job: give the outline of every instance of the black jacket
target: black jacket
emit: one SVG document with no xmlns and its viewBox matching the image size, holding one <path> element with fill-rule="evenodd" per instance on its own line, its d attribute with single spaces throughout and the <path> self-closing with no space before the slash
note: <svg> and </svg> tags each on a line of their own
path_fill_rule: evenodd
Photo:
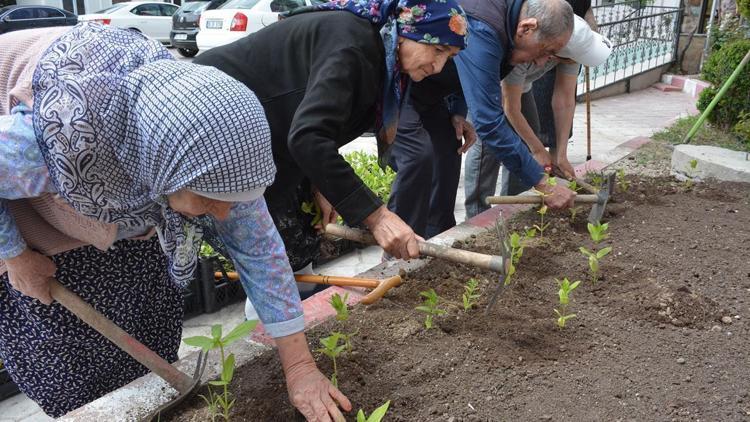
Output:
<svg viewBox="0 0 750 422">
<path fill-rule="evenodd" d="M 378 31 L 370 22 L 345 11 L 307 12 L 287 18 L 233 43 L 213 49 L 197 57 L 194 63 L 213 66 L 242 82 L 255 92 L 263 106 L 271 128 L 274 158 L 277 168 L 276 180 L 266 193 L 268 202 L 295 189 L 307 177 L 321 192 L 349 224 L 357 224 L 383 204 L 362 182 L 338 152 L 339 147 L 350 142 L 374 126 L 376 101 L 381 93 L 385 69 L 384 48 Z"/>
</svg>

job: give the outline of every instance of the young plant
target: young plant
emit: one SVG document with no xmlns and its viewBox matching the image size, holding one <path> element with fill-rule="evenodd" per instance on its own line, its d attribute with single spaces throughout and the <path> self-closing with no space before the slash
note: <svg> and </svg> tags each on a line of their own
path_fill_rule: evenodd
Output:
<svg viewBox="0 0 750 422">
<path fill-rule="evenodd" d="M 516 231 L 511 234 L 506 241 L 510 252 L 511 261 L 508 267 L 508 273 L 505 275 L 504 282 L 505 287 L 510 284 L 512 278 L 516 272 L 516 268 L 522 256 L 527 241 L 536 236 L 536 228 L 532 228 L 526 230 L 523 236 L 519 235 Z"/>
<path fill-rule="evenodd" d="M 349 294 L 347 293 L 342 297 L 338 293 L 334 293 L 331 297 L 329 302 L 333 308 L 336 312 L 336 320 L 341 321 L 347 321 L 349 317 L 349 313 L 348 308 L 346 303 L 348 299 Z"/>
<path fill-rule="evenodd" d="M 463 306 L 464 312 L 467 312 L 477 304 L 478 299 L 481 295 L 478 291 L 478 280 L 474 278 L 470 278 L 464 287 L 464 292 L 462 296 Z"/>
<path fill-rule="evenodd" d="M 357 414 L 357 422 L 381 422 L 387 411 L 390 403 L 388 400 L 386 403 L 379 407 L 371 413 L 369 417 L 366 417 L 364 411 L 360 409 Z"/>
<path fill-rule="evenodd" d="M 431 329 L 433 325 L 433 317 L 441 315 L 447 312 L 439 306 L 440 297 L 437 294 L 434 289 L 428 289 L 430 290 L 420 292 L 420 296 L 425 297 L 422 305 L 416 307 L 415 309 L 426 314 L 426 318 L 424 323 L 427 330 Z"/>
<path fill-rule="evenodd" d="M 605 182 L 605 178 L 603 173 L 594 173 L 591 177 L 591 184 L 596 187 L 599 188 L 603 187 Z"/>
<path fill-rule="evenodd" d="M 329 302 L 336 312 L 336 320 L 343 322 L 348 320 L 349 316 L 348 308 L 346 303 L 348 299 L 349 294 L 345 293 L 343 299 L 338 293 L 334 293 L 331 297 Z M 345 349 L 351 354 L 353 347 L 352 342 L 352 338 L 358 334 L 358 330 L 357 332 L 348 334 L 340 333 L 332 333 L 337 334 L 344 340 Z"/>
<path fill-rule="evenodd" d="M 625 192 L 628 191 L 630 184 L 626 179 L 625 174 L 625 170 L 620 168 L 617 172 L 617 183 L 621 192 Z"/>
<path fill-rule="evenodd" d="M 345 344 L 339 345 L 339 340 L 343 339 L 340 333 L 333 332 L 330 336 L 320 339 L 320 342 L 323 347 L 316 350 L 332 359 L 333 367 L 333 373 L 331 377 L 331 381 L 334 386 L 338 388 L 337 357 L 345 350 L 346 346 Z"/>
<path fill-rule="evenodd" d="M 693 159 L 689 161 L 689 167 L 686 171 L 687 177 L 685 181 L 685 187 L 686 189 L 690 189 L 695 181 L 693 181 L 695 170 L 697 167 L 698 161 L 697 159 Z"/>
<path fill-rule="evenodd" d="M 200 336 L 190 337 L 183 340 L 187 345 L 198 347 L 207 353 L 211 350 L 218 348 L 220 350 L 222 369 L 220 380 L 210 381 L 208 389 L 209 397 L 200 396 L 207 403 L 212 422 L 220 415 L 225 421 L 229 421 L 229 414 L 235 402 L 229 389 L 229 385 L 233 377 L 235 366 L 235 358 L 234 354 L 225 355 L 225 348 L 236 341 L 249 335 L 256 328 L 258 320 L 250 320 L 240 324 L 224 337 L 222 337 L 222 325 L 213 325 L 211 331 L 211 337 Z M 219 393 L 214 392 L 211 386 L 216 387 L 221 387 L 223 391 Z"/>
<path fill-rule="evenodd" d="M 568 188 L 571 190 L 575 192 L 579 192 L 581 189 L 576 180 L 572 180 L 568 182 Z"/>
<path fill-rule="evenodd" d="M 588 258 L 588 263 L 592 282 L 595 283 L 598 281 L 598 273 L 600 265 L 600 260 L 610 253 L 612 251 L 612 247 L 606 247 L 598 251 L 594 250 L 589 250 L 584 247 L 580 247 L 581 253 Z"/>
<path fill-rule="evenodd" d="M 572 283 L 566 278 L 561 281 L 555 279 L 559 286 L 558 294 L 559 300 L 559 309 L 554 309 L 557 316 L 557 323 L 559 328 L 561 329 L 565 328 L 566 320 L 576 317 L 576 314 L 568 314 L 567 309 L 569 304 L 571 292 L 577 288 L 581 281 L 576 281 Z"/>
<path fill-rule="evenodd" d="M 601 241 L 605 240 L 609 237 L 608 230 L 608 223 L 601 224 L 600 222 L 596 224 L 588 223 L 587 227 L 591 238 L 594 243 L 598 245 Z"/>
<path fill-rule="evenodd" d="M 303 202 L 301 205 L 301 209 L 304 213 L 309 214 L 314 216 L 309 226 L 315 226 L 319 224 L 322 220 L 322 212 L 321 210 L 315 201 L 310 201 L 308 202 Z"/>
</svg>

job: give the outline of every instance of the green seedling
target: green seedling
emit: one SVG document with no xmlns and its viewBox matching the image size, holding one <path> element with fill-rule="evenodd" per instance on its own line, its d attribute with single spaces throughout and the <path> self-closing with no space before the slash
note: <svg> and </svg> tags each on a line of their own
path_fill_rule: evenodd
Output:
<svg viewBox="0 0 750 422">
<path fill-rule="evenodd" d="M 591 177 L 591 184 L 596 187 L 601 189 L 604 185 L 605 181 L 605 177 L 603 173 L 593 173 Z"/>
<path fill-rule="evenodd" d="M 479 282 L 476 278 L 469 279 L 464 287 L 464 292 L 462 296 L 463 306 L 464 312 L 467 312 L 471 309 L 477 304 L 478 300 L 481 295 L 478 291 L 478 286 Z"/>
<path fill-rule="evenodd" d="M 569 304 L 571 292 L 577 288 L 581 281 L 576 281 L 572 283 L 566 278 L 561 281 L 555 279 L 559 286 L 558 294 L 559 300 L 559 309 L 554 309 L 557 316 L 557 323 L 559 328 L 561 329 L 565 328 L 566 320 L 576 317 L 576 314 L 568 314 L 567 309 Z"/>
<path fill-rule="evenodd" d="M 569 189 L 575 192 L 579 192 L 581 189 L 576 180 L 571 180 L 570 182 L 569 180 L 568 187 Z"/>
<path fill-rule="evenodd" d="M 588 262 L 589 266 L 591 279 L 594 284 L 598 281 L 598 275 L 600 264 L 601 259 L 608 255 L 612 251 L 612 247 L 606 247 L 598 251 L 590 251 L 584 247 L 580 247 L 581 253 L 588 258 Z"/>
<path fill-rule="evenodd" d="M 357 422 L 381 422 L 387 411 L 391 401 L 387 401 L 386 403 L 379 407 L 371 413 L 369 417 L 366 417 L 364 411 L 360 409 L 357 414 Z"/>
<path fill-rule="evenodd" d="M 548 210 L 548 208 L 546 204 L 542 204 L 542 205 L 537 211 L 537 212 L 540 216 L 540 220 L 539 224 L 536 224 L 532 227 L 536 228 L 539 232 L 540 238 L 543 238 L 543 234 L 545 230 L 549 227 L 550 223 L 549 222 L 545 224 L 544 222 L 544 218 Z"/>
<path fill-rule="evenodd" d="M 342 334 L 334 332 L 330 336 L 320 339 L 320 342 L 323 347 L 316 350 L 332 359 L 333 367 L 333 373 L 331 377 L 331 381 L 334 386 L 338 388 L 337 358 L 345 349 L 347 345 L 343 344 L 339 345 L 339 342 L 342 338 Z"/>
<path fill-rule="evenodd" d="M 301 205 L 301 209 L 304 213 L 309 214 L 314 216 L 312 222 L 311 220 L 310 226 L 315 226 L 321 223 L 322 219 L 322 212 L 317 203 L 313 201 L 303 202 Z"/>
<path fill-rule="evenodd" d="M 508 271 L 504 279 L 504 285 L 506 286 L 510 284 L 513 276 L 516 272 L 516 264 L 517 266 L 523 254 L 524 249 L 528 240 L 534 238 L 536 235 L 536 228 L 526 229 L 523 236 L 520 235 L 516 232 L 511 233 L 506 241 L 510 252 L 511 261 L 508 267 Z"/>
<path fill-rule="evenodd" d="M 601 241 L 605 240 L 610 236 L 607 232 L 608 228 L 608 223 L 601 224 L 600 222 L 596 224 L 588 223 L 587 227 L 591 238 L 594 243 L 598 245 Z"/>
<path fill-rule="evenodd" d="M 348 320 L 349 316 L 348 308 L 346 303 L 350 294 L 346 293 L 343 298 L 337 293 L 336 293 L 331 296 L 329 303 L 336 312 L 336 320 L 343 322 Z M 357 332 L 348 334 L 338 333 L 344 341 L 345 348 L 347 353 L 351 353 L 353 348 L 352 342 L 352 338 L 358 334 L 358 330 Z"/>
<path fill-rule="evenodd" d="M 222 417 L 225 421 L 229 421 L 229 414 L 235 402 L 229 389 L 229 385 L 233 378 L 235 366 L 235 357 L 233 353 L 225 357 L 225 348 L 236 341 L 248 336 L 255 328 L 258 324 L 258 320 L 250 320 L 242 323 L 237 326 L 226 336 L 222 337 L 222 325 L 213 325 L 211 331 L 211 337 L 200 336 L 190 337 L 183 340 L 187 345 L 199 347 L 207 353 L 211 350 L 219 348 L 221 357 L 222 369 L 220 380 L 209 381 L 208 393 L 208 397 L 201 395 L 200 397 L 207 403 L 212 422 L 218 417 Z M 212 387 L 221 387 L 223 391 L 217 394 L 213 391 Z"/>
<path fill-rule="evenodd" d="M 426 314 L 426 318 L 424 324 L 426 329 L 431 329 L 433 325 L 433 317 L 441 315 L 447 312 L 439 306 L 440 297 L 437 294 L 434 289 L 428 289 L 430 290 L 420 292 L 420 296 L 425 297 L 422 305 L 416 307 L 415 309 Z"/>
<path fill-rule="evenodd" d="M 687 174 L 687 178 L 685 181 L 685 187 L 686 189 L 690 189 L 695 181 L 693 181 L 695 170 L 696 169 L 698 164 L 698 160 L 697 159 L 693 159 L 689 161 L 689 167 L 686 172 Z"/>
<path fill-rule="evenodd" d="M 346 303 L 350 294 L 346 293 L 343 298 L 337 293 L 331 295 L 330 302 L 329 302 L 333 308 L 336 312 L 336 320 L 341 321 L 347 321 L 349 317 L 349 313 L 348 308 Z"/>
<path fill-rule="evenodd" d="M 629 188 L 630 184 L 626 179 L 625 174 L 625 170 L 620 168 L 617 172 L 617 183 L 621 192 L 627 192 Z"/>
</svg>

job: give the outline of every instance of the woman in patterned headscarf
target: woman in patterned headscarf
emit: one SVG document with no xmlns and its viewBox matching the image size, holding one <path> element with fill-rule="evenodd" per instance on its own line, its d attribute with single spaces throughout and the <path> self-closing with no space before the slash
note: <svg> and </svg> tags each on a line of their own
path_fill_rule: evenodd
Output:
<svg viewBox="0 0 750 422">
<path fill-rule="evenodd" d="M 274 179 L 269 127 L 256 96 L 245 86 L 213 68 L 174 61 L 164 47 L 137 33 L 85 22 L 71 29 L 23 31 L 0 37 L 0 86 L 10 91 L 2 101 L 0 125 L 0 255 L 6 271 L 0 278 L 0 357 L 18 386 L 50 415 L 59 416 L 144 374 L 144 369 L 59 305 L 52 304 L 47 280 L 53 276 L 131 334 L 169 360 L 174 361 L 181 334 L 181 288 L 192 278 L 204 225 L 212 228 L 224 243 L 269 335 L 275 338 L 294 403 L 309 418 L 341 417 L 334 400 L 348 410 L 351 404 L 317 369 L 305 341 L 302 308 L 285 251 L 261 195 Z M 28 223 L 33 210 L 17 202 L 56 194 L 75 217 L 92 229 L 71 230 L 69 220 L 53 228 Z M 142 242 L 127 239 L 148 234 L 155 227 L 164 258 L 153 257 L 155 241 Z M 85 245 L 94 231 L 112 232 L 98 245 L 104 252 Z"/>
<path fill-rule="evenodd" d="M 198 57 L 195 62 L 216 67 L 245 84 L 255 92 L 264 108 L 271 128 L 274 158 L 278 170 L 276 179 L 265 195 L 272 216 L 284 240 L 293 270 L 300 270 L 312 262 L 318 250 L 318 238 L 310 223 L 313 217 L 301 212 L 301 204 L 314 198 L 322 212 L 322 225 L 336 221 L 336 211 L 350 224 L 364 223 L 370 228 L 379 244 L 396 258 L 418 257 L 417 238 L 409 226 L 385 207 L 375 194 L 368 189 L 338 152 L 338 148 L 368 131 L 376 132 L 380 152 L 384 152 L 395 138 L 399 111 L 409 79 L 417 81 L 440 71 L 447 60 L 465 46 L 466 24 L 463 12 L 456 0 L 335 0 L 324 4 L 295 10 L 284 19 L 232 44 L 212 49 Z"/>
</svg>

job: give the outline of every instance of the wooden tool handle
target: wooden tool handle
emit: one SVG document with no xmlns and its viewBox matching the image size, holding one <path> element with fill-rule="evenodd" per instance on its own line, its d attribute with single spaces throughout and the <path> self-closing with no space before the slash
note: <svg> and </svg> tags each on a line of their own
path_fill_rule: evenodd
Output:
<svg viewBox="0 0 750 422">
<path fill-rule="evenodd" d="M 486 204 L 542 204 L 542 197 L 537 195 L 518 195 L 516 196 L 491 196 L 486 198 Z M 575 200 L 576 203 L 599 203 L 598 195 L 590 195 L 576 195 Z"/>
<path fill-rule="evenodd" d="M 50 293 L 52 298 L 102 335 L 108 339 L 140 363 L 165 380 L 180 393 L 184 394 L 190 391 L 194 383 L 192 379 L 171 365 L 157 354 L 127 333 L 83 300 L 77 295 L 66 288 L 56 280 L 50 280 Z"/>
<path fill-rule="evenodd" d="M 295 275 L 295 280 L 298 282 L 302 282 L 348 287 L 359 287 L 373 289 L 378 288 L 382 283 L 377 280 L 348 277 L 304 274 Z"/>
<path fill-rule="evenodd" d="M 394 287 L 398 286 L 402 284 L 402 278 L 398 275 L 397 275 L 386 280 L 381 281 L 378 286 L 368 294 L 361 299 L 361 303 L 368 305 L 373 303 L 381 299 L 387 291 Z"/>
<path fill-rule="evenodd" d="M 597 188 L 581 179 L 577 178 L 575 182 L 586 190 L 593 194 L 597 194 L 600 190 L 601 189 Z"/>
<path fill-rule="evenodd" d="M 349 277 L 333 276 L 309 274 L 295 274 L 295 279 L 297 282 L 301 282 L 348 287 L 359 287 L 372 289 L 377 287 L 381 284 L 378 280 L 366 279 Z M 239 276 L 237 272 L 226 272 L 226 278 L 231 281 L 235 281 L 239 280 Z M 215 272 L 214 275 L 216 280 L 223 278 L 224 276 L 222 272 Z"/>
<path fill-rule="evenodd" d="M 504 269 L 504 265 L 502 257 L 482 254 L 448 247 L 420 241 L 418 244 L 420 252 L 423 255 L 444 259 L 454 262 L 462 263 L 494 271 L 502 272 Z M 358 242 L 370 244 L 377 244 L 374 238 L 371 234 L 361 230 L 328 223 L 326 227 L 326 233 L 339 237 Z"/>
</svg>

